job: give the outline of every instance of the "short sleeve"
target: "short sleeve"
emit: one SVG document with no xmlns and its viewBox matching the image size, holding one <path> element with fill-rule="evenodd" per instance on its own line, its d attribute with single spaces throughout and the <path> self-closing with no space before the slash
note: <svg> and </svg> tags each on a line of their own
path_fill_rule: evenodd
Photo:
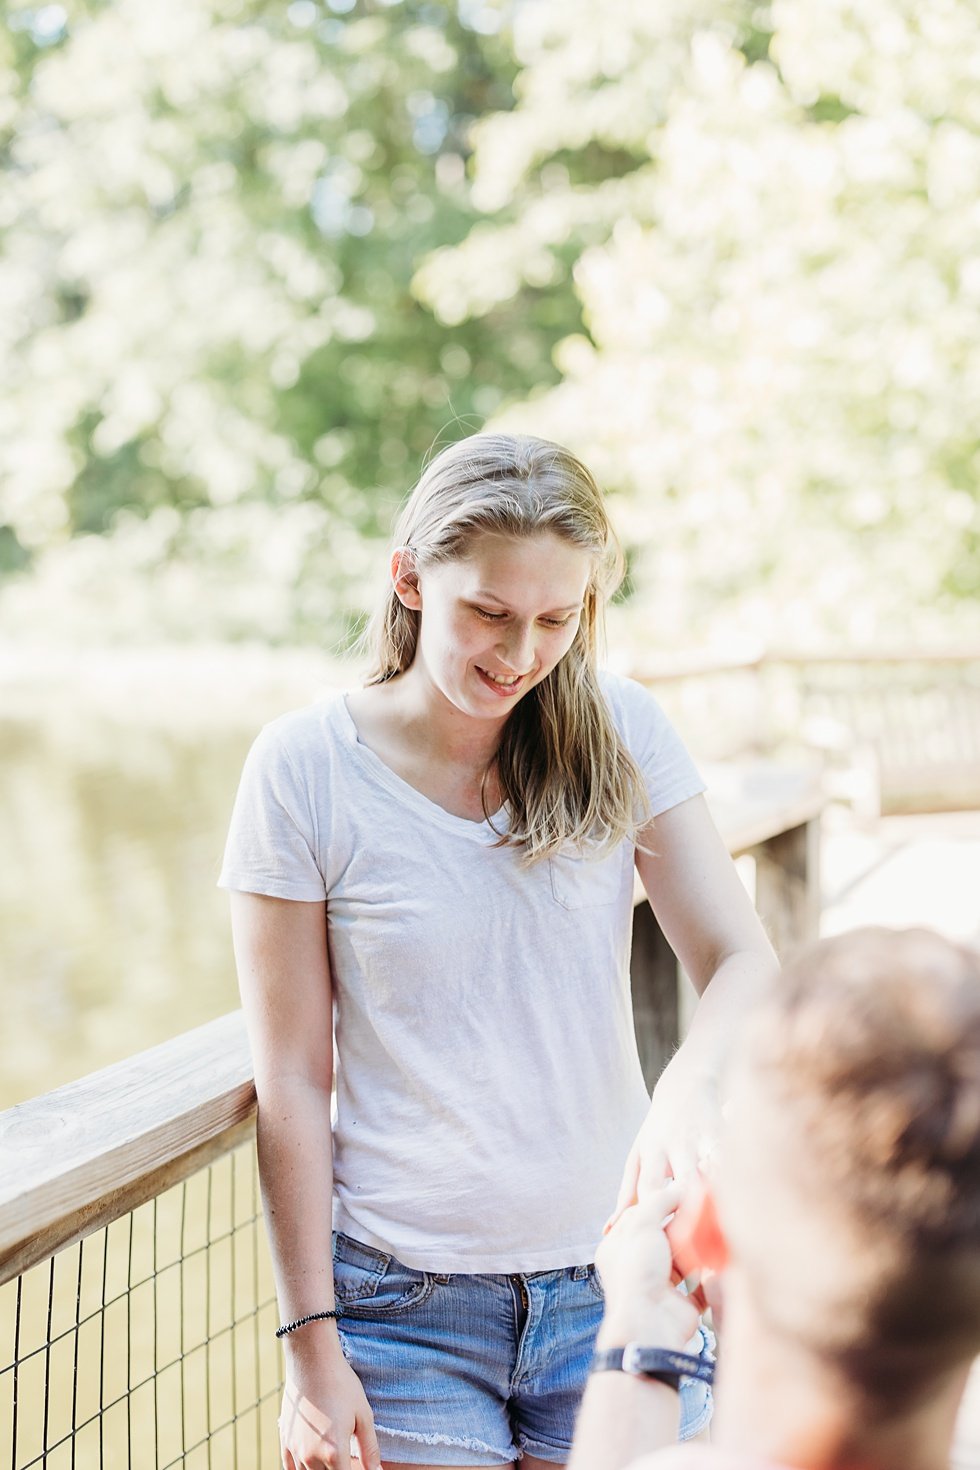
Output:
<svg viewBox="0 0 980 1470">
<path fill-rule="evenodd" d="M 618 728 L 645 781 L 651 816 L 655 817 L 705 790 L 705 783 L 683 742 L 658 702 L 649 690 L 634 680 L 608 674 L 603 676 L 603 687 Z"/>
<path fill-rule="evenodd" d="M 327 888 L 316 857 L 317 846 L 311 791 L 295 768 L 275 726 L 267 726 L 257 738 L 246 760 L 234 806 L 218 885 L 223 888 L 303 901 L 324 900 Z"/>
</svg>

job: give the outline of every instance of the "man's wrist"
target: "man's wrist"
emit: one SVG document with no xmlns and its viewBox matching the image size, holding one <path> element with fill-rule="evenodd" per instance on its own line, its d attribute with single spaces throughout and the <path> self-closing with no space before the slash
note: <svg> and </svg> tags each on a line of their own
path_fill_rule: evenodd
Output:
<svg viewBox="0 0 980 1470">
<path fill-rule="evenodd" d="M 596 1349 L 603 1349 L 622 1346 L 629 1341 L 681 1351 L 690 1340 L 696 1326 L 690 1304 L 678 1297 L 679 1310 L 666 1298 L 654 1304 L 631 1304 L 627 1307 L 607 1309 L 597 1336 Z"/>
</svg>

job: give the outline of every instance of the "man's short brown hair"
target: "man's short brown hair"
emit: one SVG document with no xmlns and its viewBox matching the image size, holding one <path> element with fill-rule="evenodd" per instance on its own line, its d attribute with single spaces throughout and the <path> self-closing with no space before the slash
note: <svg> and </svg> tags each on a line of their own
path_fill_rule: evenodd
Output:
<svg viewBox="0 0 980 1470">
<path fill-rule="evenodd" d="M 881 1405 L 927 1390 L 936 1377 L 980 1350 L 980 954 L 928 931 L 865 929 L 818 943 L 789 964 L 749 1024 L 733 1077 L 733 1152 L 740 1175 L 725 1187 L 732 1220 L 724 1222 L 764 1314 L 783 1331 L 847 1370 L 850 1381 Z"/>
</svg>

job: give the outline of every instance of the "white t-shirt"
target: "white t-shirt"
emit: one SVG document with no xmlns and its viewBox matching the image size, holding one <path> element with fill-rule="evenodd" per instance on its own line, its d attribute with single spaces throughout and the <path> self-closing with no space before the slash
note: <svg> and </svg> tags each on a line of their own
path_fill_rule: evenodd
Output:
<svg viewBox="0 0 980 1470">
<path fill-rule="evenodd" d="M 649 1103 L 633 1034 L 629 979 L 634 846 L 626 840 L 601 863 L 565 856 L 522 867 L 518 848 L 498 847 L 490 825 L 453 816 L 401 779 L 361 742 L 342 694 L 271 722 L 259 735 L 246 761 L 229 835 L 220 886 L 297 900 L 326 900 L 338 1064 L 334 1146 L 334 1227 L 419 1269 L 446 1273 L 542 1271 L 591 1261 L 603 1223 L 614 1204 L 624 1160 Z M 604 675 L 603 685 L 616 725 L 645 776 L 653 816 L 705 789 L 686 750 L 652 696 L 634 681 Z M 499 831 L 507 823 L 504 810 L 493 819 Z"/>
</svg>

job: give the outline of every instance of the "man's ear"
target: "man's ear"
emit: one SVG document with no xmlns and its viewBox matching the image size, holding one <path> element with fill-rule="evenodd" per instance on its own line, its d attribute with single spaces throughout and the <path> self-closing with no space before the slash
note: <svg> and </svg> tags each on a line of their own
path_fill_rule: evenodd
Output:
<svg viewBox="0 0 980 1470">
<path fill-rule="evenodd" d="M 714 1196 L 703 1175 L 697 1174 L 688 1184 L 680 1204 L 666 1231 L 675 1263 L 685 1276 L 697 1272 L 721 1272 L 729 1263 L 728 1245 L 719 1221 Z"/>
<path fill-rule="evenodd" d="M 730 1258 L 728 1243 L 719 1219 L 715 1197 L 710 1185 L 703 1177 L 699 1176 L 700 1198 L 696 1201 L 697 1207 L 692 1233 L 692 1248 L 698 1257 L 703 1269 L 721 1273 L 727 1266 Z"/>
<path fill-rule="evenodd" d="M 391 560 L 391 578 L 397 596 L 404 606 L 413 610 L 421 610 L 422 601 L 417 568 L 413 551 L 408 547 L 399 547 L 393 552 Z"/>
</svg>

